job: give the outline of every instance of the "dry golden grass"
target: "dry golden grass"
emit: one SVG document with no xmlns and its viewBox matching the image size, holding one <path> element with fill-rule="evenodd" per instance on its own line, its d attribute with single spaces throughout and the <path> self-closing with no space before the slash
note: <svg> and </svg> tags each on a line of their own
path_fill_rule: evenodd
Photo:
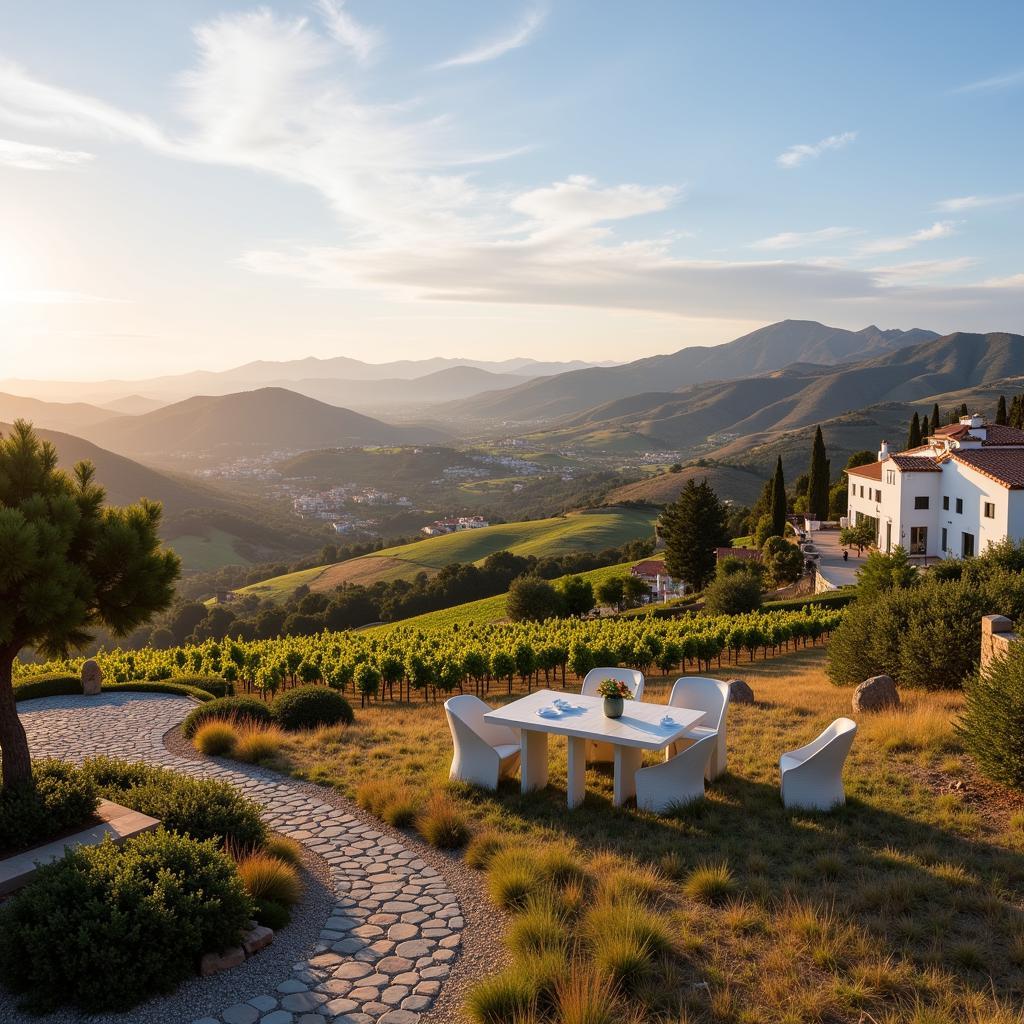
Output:
<svg viewBox="0 0 1024 1024">
<path fill-rule="evenodd" d="M 199 727 L 192 740 L 194 747 L 200 752 L 209 756 L 223 756 L 230 755 L 234 752 L 238 739 L 238 729 L 234 723 L 226 720 L 215 719 L 206 722 Z"/>
<path fill-rule="evenodd" d="M 261 850 L 241 857 L 237 861 L 238 873 L 245 888 L 255 900 L 269 900 L 289 908 L 298 901 L 302 892 L 302 884 L 296 867 Z"/>
<path fill-rule="evenodd" d="M 273 761 L 285 743 L 286 734 L 275 726 L 268 726 L 252 723 L 242 723 L 237 729 L 237 736 L 232 754 L 235 759 L 248 763 L 256 764 Z"/>
<path fill-rule="evenodd" d="M 678 815 L 659 817 L 611 806 L 611 771 L 591 766 L 583 807 L 565 811 L 565 741 L 551 740 L 549 788 L 524 796 L 510 779 L 494 794 L 447 783 L 451 746 L 441 704 L 376 704 L 362 710 L 351 728 L 288 736 L 281 752 L 294 773 L 353 794 L 364 780 L 378 779 L 423 803 L 444 790 L 480 836 L 467 848 L 471 863 L 487 870 L 487 887 L 493 902 L 517 913 L 555 885 L 559 896 L 551 912 L 579 923 L 592 907 L 623 901 L 664 922 L 673 939 L 673 953 L 643 962 L 643 938 L 619 935 L 599 952 L 604 978 L 616 978 L 615 1019 L 676 1024 L 766 1024 L 818 1022 L 909 1024 L 1024 1023 L 1016 1008 L 1024 997 L 1024 807 L 1020 798 L 978 780 L 951 727 L 962 701 L 958 694 L 905 693 L 901 710 L 857 718 L 860 728 L 845 773 L 848 805 L 830 814 L 787 813 L 778 797 L 778 755 L 812 740 L 834 717 L 850 714 L 851 691 L 833 688 L 824 673 L 824 651 L 819 649 L 709 673 L 744 676 L 757 694 L 757 705 L 734 705 L 729 712 L 729 773 L 708 786 L 708 799 Z M 560 951 L 529 952 L 484 992 L 475 992 L 468 1008 L 470 1019 L 499 1023 L 558 1020 L 584 999 L 535 979 L 568 977 L 554 970 Z M 665 701 L 672 679 L 647 681 L 645 700 Z M 595 964 L 592 952 L 581 953 L 585 977 Z M 508 696 L 491 693 L 490 703 L 504 703 Z M 722 885 L 722 864 L 732 880 Z"/>
</svg>

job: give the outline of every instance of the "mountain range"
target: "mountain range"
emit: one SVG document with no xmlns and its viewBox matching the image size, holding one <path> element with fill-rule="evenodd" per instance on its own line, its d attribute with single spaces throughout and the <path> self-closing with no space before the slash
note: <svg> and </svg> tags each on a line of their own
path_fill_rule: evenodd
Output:
<svg viewBox="0 0 1024 1024">
<path fill-rule="evenodd" d="M 531 381 L 497 392 L 489 392 L 442 407 L 437 413 L 454 417 L 527 423 L 558 419 L 605 403 L 647 392 L 672 392 L 706 382 L 736 379 L 782 369 L 798 362 L 832 366 L 869 355 L 882 355 L 938 338 L 938 333 L 925 330 L 882 330 L 874 325 L 855 332 L 832 327 L 813 321 L 786 320 L 760 329 L 728 343 L 712 347 L 692 346 L 670 354 L 645 358 L 614 367 L 591 367 Z"/>
<path fill-rule="evenodd" d="M 685 450 L 704 449 L 710 439 L 726 440 L 765 432 L 790 430 L 885 402 L 912 403 L 991 381 L 1024 375 L 1024 337 L 1007 333 L 977 334 L 958 333 L 894 350 L 875 358 L 829 366 L 801 363 L 760 375 L 696 385 L 677 391 L 633 394 L 562 419 L 553 429 L 535 436 L 555 444 L 577 443 L 594 448 L 660 447 Z"/>
<path fill-rule="evenodd" d="M 447 432 L 431 426 L 397 426 L 278 387 L 272 387 L 221 396 L 196 396 L 137 416 L 123 416 L 94 425 L 82 431 L 88 439 L 114 451 L 157 464 L 173 463 L 183 456 L 216 456 L 222 459 L 271 450 L 300 451 L 325 447 L 439 442 L 451 436 Z"/>
</svg>

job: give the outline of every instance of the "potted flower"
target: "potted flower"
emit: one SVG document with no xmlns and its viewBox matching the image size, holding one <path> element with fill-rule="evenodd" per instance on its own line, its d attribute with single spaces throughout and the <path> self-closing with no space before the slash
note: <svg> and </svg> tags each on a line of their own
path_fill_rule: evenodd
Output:
<svg viewBox="0 0 1024 1024">
<path fill-rule="evenodd" d="M 624 706 L 624 701 L 633 699 L 632 691 L 625 682 L 609 678 L 601 681 L 597 688 L 597 694 L 603 698 L 603 706 L 604 714 L 610 718 L 618 718 L 623 714 Z"/>
</svg>

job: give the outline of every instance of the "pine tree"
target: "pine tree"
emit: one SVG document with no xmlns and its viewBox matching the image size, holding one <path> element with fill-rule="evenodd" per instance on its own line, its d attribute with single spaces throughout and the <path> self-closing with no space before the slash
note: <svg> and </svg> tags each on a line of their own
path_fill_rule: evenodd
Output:
<svg viewBox="0 0 1024 1024">
<path fill-rule="evenodd" d="M 714 575 L 716 566 L 716 547 L 727 544 L 726 510 L 705 479 L 699 485 L 690 479 L 676 501 L 667 506 L 660 519 L 659 532 L 665 541 L 665 562 L 667 571 L 673 578 L 683 580 L 695 590 L 703 589 Z"/>
<path fill-rule="evenodd" d="M 830 474 L 829 464 L 821 430 L 819 425 L 816 429 L 813 443 L 809 473 L 807 509 L 811 518 L 821 520 L 827 519 L 829 506 Z"/>
<path fill-rule="evenodd" d="M 921 427 L 918 413 L 915 411 L 912 418 L 908 434 L 907 448 L 910 449 L 920 447 L 922 440 Z"/>
<path fill-rule="evenodd" d="M 996 425 L 1007 425 L 1008 419 L 1007 408 L 1005 396 L 1000 395 L 998 402 L 995 420 Z"/>
<path fill-rule="evenodd" d="M 772 500 L 771 511 L 773 535 L 784 536 L 786 521 L 787 506 L 786 491 L 781 456 L 779 456 L 772 484 Z"/>
<path fill-rule="evenodd" d="M 921 430 L 922 440 L 931 435 L 931 427 L 927 413 L 921 423 Z"/>
<path fill-rule="evenodd" d="M 171 604 L 181 564 L 174 552 L 159 549 L 160 505 L 147 501 L 123 508 L 105 506 L 105 491 L 94 482 L 94 467 L 83 461 L 70 474 L 57 469 L 58 453 L 49 441 L 40 441 L 29 423 L 19 419 L 8 436 L 0 438 L 0 551 L 4 552 L 0 583 L 0 742 L 4 786 L 30 782 L 32 774 L 27 737 L 16 711 L 12 680 L 14 661 L 26 646 L 45 656 L 61 657 L 91 641 L 90 629 L 102 625 L 118 636 L 128 633 Z"/>
</svg>

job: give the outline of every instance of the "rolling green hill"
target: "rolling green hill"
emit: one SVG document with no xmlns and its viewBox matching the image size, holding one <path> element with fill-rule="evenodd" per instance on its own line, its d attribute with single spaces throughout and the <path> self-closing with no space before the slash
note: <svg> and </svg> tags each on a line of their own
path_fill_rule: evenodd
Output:
<svg viewBox="0 0 1024 1024">
<path fill-rule="evenodd" d="M 480 562 L 495 551 L 508 550 L 522 556 L 532 555 L 539 558 L 575 551 L 595 552 L 649 536 L 653 530 L 656 514 L 653 510 L 610 507 L 574 513 L 562 517 L 499 525 L 432 538 L 386 549 L 351 560 L 270 579 L 244 588 L 239 593 L 254 593 L 271 600 L 284 600 L 301 584 L 315 591 L 328 591 L 346 582 L 370 585 L 378 580 L 412 578 L 420 572 L 432 573 L 453 562 Z"/>
<path fill-rule="evenodd" d="M 293 527 L 275 521 L 262 509 L 243 502 L 213 486 L 167 472 L 156 470 L 102 448 L 77 436 L 47 429 L 37 429 L 38 436 L 55 444 L 61 468 L 70 469 L 78 462 L 85 460 L 94 463 L 97 481 L 105 488 L 109 502 L 119 505 L 130 504 L 144 497 L 162 503 L 164 512 L 161 534 L 165 542 L 179 553 L 186 571 L 216 568 L 222 565 L 297 558 L 324 543 L 303 526 Z M 0 422 L 0 434 L 9 431 L 9 425 Z"/>
<path fill-rule="evenodd" d="M 375 634 L 382 634 L 398 626 L 428 629 L 448 628 L 454 625 L 466 625 L 471 623 L 480 625 L 501 622 L 507 617 L 507 594 L 501 594 L 448 608 L 426 613 L 394 623 L 371 627 L 368 632 Z M 635 562 L 626 562 L 578 574 L 591 582 L 595 588 L 605 579 L 626 574 Z M 566 577 L 551 581 L 556 584 Z"/>
</svg>

